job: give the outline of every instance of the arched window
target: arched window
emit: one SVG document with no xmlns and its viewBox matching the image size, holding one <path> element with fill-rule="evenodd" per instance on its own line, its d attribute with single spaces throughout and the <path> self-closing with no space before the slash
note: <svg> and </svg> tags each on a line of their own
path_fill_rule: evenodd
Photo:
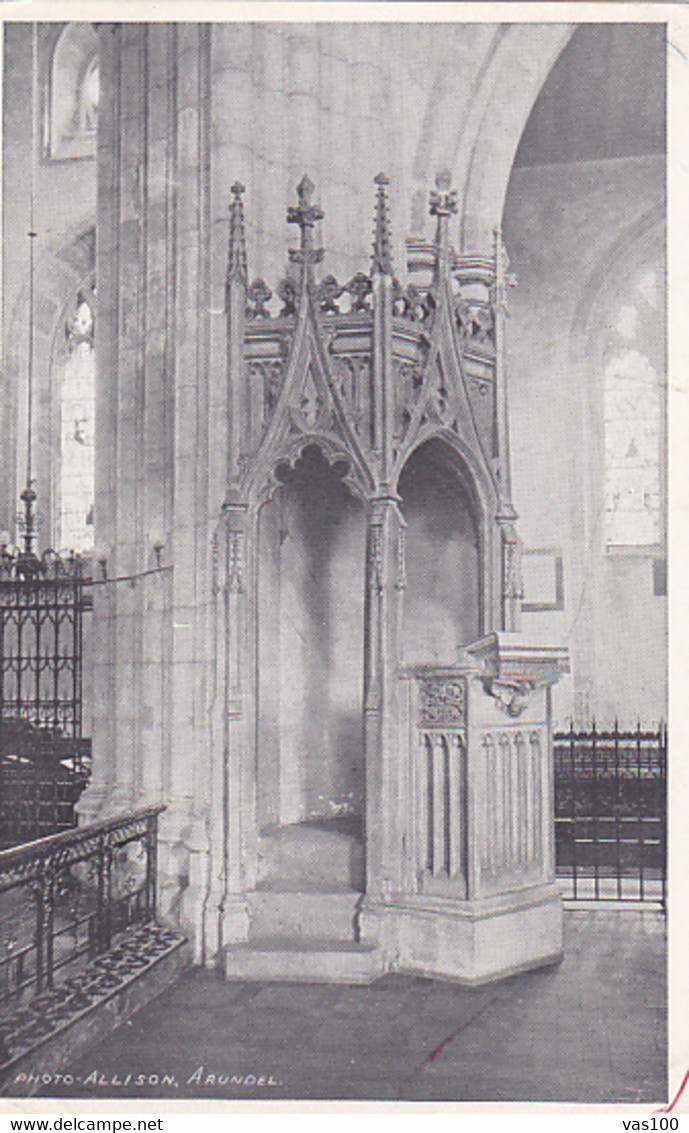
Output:
<svg viewBox="0 0 689 1133">
<path fill-rule="evenodd" d="M 59 371 L 60 454 L 58 476 L 56 545 L 62 551 L 87 552 L 93 548 L 95 368 L 94 344 L 95 291 L 84 286 L 79 292 L 65 327 L 64 348 Z"/>
<path fill-rule="evenodd" d="M 615 351 L 604 371 L 605 433 L 605 540 L 607 546 L 658 546 L 661 542 L 661 485 L 660 452 L 661 399 L 658 375 L 647 356 L 631 346 Z"/>
<path fill-rule="evenodd" d="M 665 374 L 664 345 L 664 272 L 661 262 L 646 262 L 608 299 L 602 356 L 604 412 L 604 539 L 606 548 L 660 549 L 664 542 L 664 430 L 663 426 Z"/>
<path fill-rule="evenodd" d="M 54 47 L 50 70 L 50 84 L 47 101 L 46 148 L 49 157 L 56 159 L 89 157 L 95 155 L 99 87 L 98 42 L 94 28 L 89 23 L 70 23 L 63 28 Z"/>
</svg>

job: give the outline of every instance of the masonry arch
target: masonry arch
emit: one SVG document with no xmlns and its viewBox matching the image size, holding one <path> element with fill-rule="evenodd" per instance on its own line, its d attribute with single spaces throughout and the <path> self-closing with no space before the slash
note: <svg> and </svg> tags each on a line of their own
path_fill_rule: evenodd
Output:
<svg viewBox="0 0 689 1133">
<path fill-rule="evenodd" d="M 580 726 L 621 717 L 654 721 L 664 714 L 664 568 L 662 479 L 663 431 L 664 322 L 665 106 L 666 45 L 662 26 L 651 24 L 580 25 L 550 73 L 524 129 L 507 193 L 501 228 L 518 285 L 510 297 L 511 318 L 507 345 L 510 392 L 513 496 L 524 546 L 524 632 L 563 633 L 572 653 L 572 677 L 556 693 L 555 719 L 573 716 Z M 561 486 L 547 510 L 538 506 L 538 490 L 544 482 Z M 648 281 L 650 298 L 641 290 L 645 273 Z M 534 419 L 546 426 L 534 431 Z"/>
<path fill-rule="evenodd" d="M 316 821 L 347 820 L 355 826 L 361 819 L 364 792 L 363 701 L 365 514 L 363 503 L 347 483 L 348 464 L 342 457 L 335 459 L 311 442 L 291 461 L 281 461 L 276 468 L 277 487 L 259 509 L 257 529 L 258 782 L 257 797 L 259 829 Z"/>
<path fill-rule="evenodd" d="M 555 63 L 574 33 L 575 24 L 514 24 L 497 39 L 481 76 L 467 117 L 456 131 L 453 141 L 451 167 L 457 171 L 456 179 L 460 187 L 460 249 L 467 252 L 491 247 L 494 229 L 500 224 L 508 184 L 516 152 L 525 126 L 538 95 Z"/>
<path fill-rule="evenodd" d="M 441 438 L 435 436 L 415 448 L 404 465 L 398 481 L 401 511 L 406 524 L 406 581 L 403 612 L 402 653 L 405 663 L 451 663 L 456 661 L 458 646 L 477 640 L 483 627 L 484 588 L 482 578 L 484 557 L 482 511 L 473 478 L 457 452 Z"/>
<path fill-rule="evenodd" d="M 89 223 L 71 234 L 61 247 L 38 250 L 35 274 L 33 343 L 34 353 L 33 380 L 33 417 L 32 472 L 39 498 L 38 503 L 41 544 L 58 547 L 59 541 L 60 477 L 60 395 L 63 365 L 69 339 L 67 325 L 74 315 L 78 294 L 88 295 L 91 306 L 95 309 L 95 228 Z M 15 458 L 11 466 L 16 481 L 12 497 L 16 499 L 25 476 L 27 453 L 27 385 L 26 345 L 28 340 L 29 296 L 28 287 L 22 287 L 16 295 L 5 340 L 5 356 L 14 402 L 11 408 L 15 427 Z"/>
</svg>

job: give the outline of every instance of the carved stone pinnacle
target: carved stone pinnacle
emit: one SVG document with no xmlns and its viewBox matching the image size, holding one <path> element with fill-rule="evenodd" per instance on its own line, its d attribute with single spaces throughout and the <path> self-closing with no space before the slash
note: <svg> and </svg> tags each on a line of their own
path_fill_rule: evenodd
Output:
<svg viewBox="0 0 689 1133">
<path fill-rule="evenodd" d="M 227 282 L 238 282 L 246 285 L 248 277 L 243 207 L 242 196 L 246 187 L 236 180 L 231 187 L 232 199 L 230 206 L 230 227 L 227 278 Z"/>
<path fill-rule="evenodd" d="M 373 179 L 377 187 L 374 227 L 373 256 L 373 270 L 385 274 L 392 274 L 392 262 L 391 239 L 386 191 L 386 186 L 390 183 L 388 178 L 382 171 Z"/>
</svg>

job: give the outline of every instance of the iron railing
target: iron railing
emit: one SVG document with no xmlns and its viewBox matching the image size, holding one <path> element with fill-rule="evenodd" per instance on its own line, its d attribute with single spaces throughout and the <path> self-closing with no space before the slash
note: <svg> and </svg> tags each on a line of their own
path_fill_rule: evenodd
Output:
<svg viewBox="0 0 689 1133">
<path fill-rule="evenodd" d="M 0 547 L 0 850 L 57 832 L 76 825 L 74 805 L 87 781 L 90 764 L 90 743 L 82 738 L 82 658 L 83 614 L 91 605 L 88 563 L 74 555 L 63 558 L 49 550 L 38 556 L 29 548 L 13 554 Z"/>
<path fill-rule="evenodd" d="M 59 739 L 45 735 L 45 729 L 37 729 L 26 723 L 4 728 L 4 749 L 0 758 L 0 851 L 77 827 L 76 804 L 89 781 L 91 762 L 91 739 L 80 739 L 77 746 L 69 739 L 65 745 L 70 754 L 63 760 L 59 758 Z M 73 758 L 75 748 L 78 759 Z"/>
<path fill-rule="evenodd" d="M 667 729 L 662 723 L 656 731 L 643 730 L 639 724 L 634 731 L 621 731 L 616 721 L 611 730 L 598 730 L 594 724 L 589 732 L 571 729 L 554 735 L 556 866 L 564 895 L 578 900 L 648 901 L 666 903 L 667 798 L 666 793 Z"/>
<path fill-rule="evenodd" d="M 115 936 L 131 926 L 156 919 L 156 857 L 158 816 L 165 807 L 158 806 L 50 837 L 0 853 L 0 1002 L 13 1010 L 28 997 L 52 989 L 58 980 L 67 983 L 89 959 L 108 951 Z"/>
</svg>

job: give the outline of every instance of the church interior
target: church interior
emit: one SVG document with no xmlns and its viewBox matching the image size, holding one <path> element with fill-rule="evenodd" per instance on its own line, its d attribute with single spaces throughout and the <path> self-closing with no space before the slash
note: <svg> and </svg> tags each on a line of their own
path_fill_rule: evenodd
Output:
<svg viewBox="0 0 689 1133">
<path fill-rule="evenodd" d="M 464 22 L 417 22 L 4 23 L 2 142 L 2 367 L 0 371 L 0 553 L 6 566 L 0 755 L 16 763 L 21 727 L 70 738 L 89 757 L 69 825 L 113 839 L 106 887 L 124 886 L 105 936 L 157 916 L 162 930 L 160 991 L 188 963 L 222 972 L 224 980 L 366 985 L 397 971 L 477 988 L 563 959 L 562 878 L 610 912 L 630 900 L 664 902 L 664 774 L 648 770 L 654 743 L 665 759 L 667 708 L 666 26 L 662 23 Z M 39 612 L 58 585 L 80 563 L 74 619 Z M 571 783 L 601 777 L 592 819 Z M 41 958 L 42 920 L 34 968 L 39 990 L 54 957 Z M 72 843 L 72 873 L 81 880 L 87 853 Z M 21 884 L 17 857 L 7 861 L 9 893 Z M 21 587 L 32 589 L 26 615 L 15 615 Z"/>
</svg>

